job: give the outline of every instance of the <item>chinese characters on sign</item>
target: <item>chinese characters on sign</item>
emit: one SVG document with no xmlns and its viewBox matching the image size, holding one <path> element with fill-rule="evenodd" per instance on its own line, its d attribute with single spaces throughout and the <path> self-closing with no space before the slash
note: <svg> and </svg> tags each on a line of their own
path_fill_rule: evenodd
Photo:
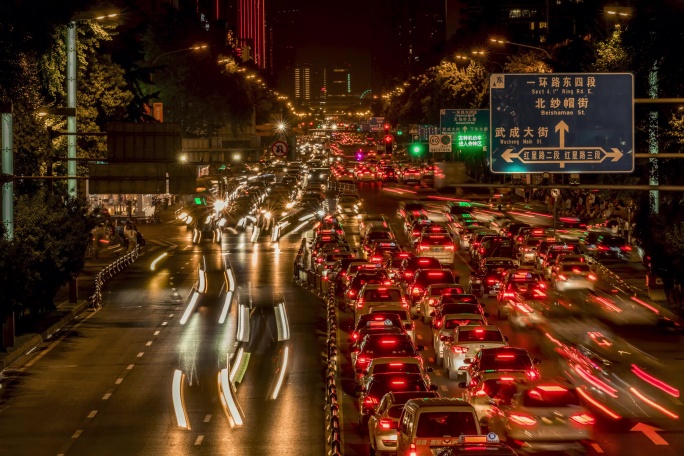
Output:
<svg viewBox="0 0 684 456">
<path fill-rule="evenodd" d="M 489 122 L 489 110 L 465 109 L 440 109 L 440 128 L 442 134 L 449 134 L 453 139 L 453 143 L 457 149 L 462 149 L 466 148 L 479 149 L 486 152 L 488 149 L 489 131 L 490 127 Z"/>
<path fill-rule="evenodd" d="M 633 83 L 631 74 L 495 74 L 490 76 L 491 130 L 491 145 L 490 166 L 493 173 L 551 172 L 570 173 L 597 173 L 602 172 L 627 173 L 632 172 L 634 163 L 633 146 Z"/>
</svg>

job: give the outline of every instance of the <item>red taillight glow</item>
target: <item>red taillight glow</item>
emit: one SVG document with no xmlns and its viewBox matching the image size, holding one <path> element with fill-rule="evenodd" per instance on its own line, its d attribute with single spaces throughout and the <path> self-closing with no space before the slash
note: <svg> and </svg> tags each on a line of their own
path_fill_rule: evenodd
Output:
<svg viewBox="0 0 684 456">
<path fill-rule="evenodd" d="M 416 445 L 413 443 L 411 443 L 409 449 L 409 451 L 408 456 L 417 456 L 417 454 Z"/>
<path fill-rule="evenodd" d="M 364 300 L 363 298 L 359 298 L 357 301 L 357 308 L 361 309 L 361 307 L 362 309 L 364 304 Z"/>
<path fill-rule="evenodd" d="M 452 346 L 451 348 L 454 353 L 458 354 L 462 354 L 467 352 L 469 348 L 457 346 Z"/>
<path fill-rule="evenodd" d="M 527 370 L 526 373 L 527 377 L 531 379 L 532 380 L 539 378 L 540 374 L 535 370 Z"/>
<path fill-rule="evenodd" d="M 444 274 L 440 272 L 430 272 L 426 275 L 428 275 L 428 277 L 442 277 Z"/>
<path fill-rule="evenodd" d="M 394 385 L 404 385 L 407 383 L 404 381 L 392 381 L 391 384 Z"/>
<path fill-rule="evenodd" d="M 592 281 L 596 281 L 597 279 L 597 277 L 593 274 L 589 274 L 587 277 L 588 279 Z"/>
<path fill-rule="evenodd" d="M 577 423 L 581 425 L 594 425 L 595 423 L 595 418 L 588 414 L 575 414 L 570 417 L 570 419 Z"/>
<path fill-rule="evenodd" d="M 376 405 L 378 403 L 376 399 L 370 396 L 367 396 L 364 400 L 364 405 L 367 407 L 372 407 Z"/>
<path fill-rule="evenodd" d="M 536 424 L 537 420 L 533 417 L 528 415 L 522 414 L 509 414 L 509 418 L 512 422 L 521 426 L 532 426 Z"/>
<path fill-rule="evenodd" d="M 557 276 L 557 280 L 559 280 L 563 281 L 567 280 L 567 277 L 564 275 L 560 274 Z"/>
<path fill-rule="evenodd" d="M 680 395 L 679 390 L 671 386 L 647 373 L 637 366 L 632 363 L 631 368 L 633 373 L 638 377 L 674 397 L 679 397 Z"/>
<path fill-rule="evenodd" d="M 612 419 L 617 420 L 621 418 L 618 414 L 614 412 L 610 409 L 587 394 L 582 388 L 578 388 L 577 391 L 585 400 L 600 410 Z"/>
<path fill-rule="evenodd" d="M 515 358 L 515 355 L 511 354 L 500 354 L 495 357 L 498 359 L 511 359 Z"/>
<path fill-rule="evenodd" d="M 503 381 L 508 381 L 508 382 L 516 380 L 512 377 L 502 377 L 498 380 Z"/>
<path fill-rule="evenodd" d="M 404 363 L 389 363 L 390 366 L 395 367 L 400 367 L 404 366 Z"/>
<path fill-rule="evenodd" d="M 541 385 L 536 387 L 538 389 L 545 392 L 565 392 L 568 390 L 565 388 L 560 386 L 554 385 Z"/>
<path fill-rule="evenodd" d="M 382 342 L 380 343 L 385 344 L 395 344 L 397 341 L 393 339 L 384 339 L 380 341 Z"/>
<path fill-rule="evenodd" d="M 657 314 L 660 314 L 659 310 L 638 298 L 634 296 L 632 296 L 631 299 L 636 302 L 647 308 Z"/>
<path fill-rule="evenodd" d="M 379 422 L 379 427 L 384 430 L 387 430 L 392 429 L 397 427 L 396 424 L 397 423 L 392 420 L 386 419 L 381 419 Z"/>
<path fill-rule="evenodd" d="M 678 419 L 679 416 L 653 401 L 645 396 L 640 392 L 633 387 L 628 390 L 640 399 L 646 403 L 672 419 Z"/>
</svg>

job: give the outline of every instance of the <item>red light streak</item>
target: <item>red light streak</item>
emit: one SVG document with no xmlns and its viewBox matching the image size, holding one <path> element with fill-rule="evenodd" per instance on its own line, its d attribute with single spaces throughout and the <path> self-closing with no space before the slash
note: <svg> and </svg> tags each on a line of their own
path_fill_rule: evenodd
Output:
<svg viewBox="0 0 684 456">
<path fill-rule="evenodd" d="M 581 388 L 577 388 L 577 392 L 588 402 L 593 405 L 611 418 L 617 420 L 621 418 L 619 415 L 596 400 L 590 396 Z"/>
<path fill-rule="evenodd" d="M 679 416 L 653 401 L 645 396 L 640 392 L 633 387 L 632 386 L 629 390 L 636 396 L 640 399 L 659 411 L 673 419 L 678 419 Z"/>
<path fill-rule="evenodd" d="M 679 397 L 680 395 L 679 390 L 658 379 L 647 373 L 640 368 L 634 364 L 632 364 L 632 372 L 640 378 L 650 384 L 660 389 L 670 395 L 674 397 Z"/>
</svg>

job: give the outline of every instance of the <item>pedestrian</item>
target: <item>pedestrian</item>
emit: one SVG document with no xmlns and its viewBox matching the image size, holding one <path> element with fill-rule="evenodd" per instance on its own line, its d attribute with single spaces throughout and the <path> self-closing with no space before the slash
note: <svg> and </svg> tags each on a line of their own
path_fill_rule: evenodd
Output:
<svg viewBox="0 0 684 456">
<path fill-rule="evenodd" d="M 124 229 L 124 237 L 127 241 L 128 253 L 134 250 L 137 244 L 137 231 L 132 224 L 128 223 Z"/>
</svg>

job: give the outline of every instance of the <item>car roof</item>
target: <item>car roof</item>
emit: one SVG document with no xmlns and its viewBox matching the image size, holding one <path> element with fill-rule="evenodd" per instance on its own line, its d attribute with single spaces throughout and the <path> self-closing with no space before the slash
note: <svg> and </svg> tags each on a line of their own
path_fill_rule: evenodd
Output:
<svg viewBox="0 0 684 456">
<path fill-rule="evenodd" d="M 508 346 L 506 347 L 484 348 L 480 350 L 481 356 L 494 356 L 502 352 L 517 354 L 525 354 L 529 356 L 529 354 L 527 350 L 523 348 L 519 347 L 512 347 Z"/>
</svg>

